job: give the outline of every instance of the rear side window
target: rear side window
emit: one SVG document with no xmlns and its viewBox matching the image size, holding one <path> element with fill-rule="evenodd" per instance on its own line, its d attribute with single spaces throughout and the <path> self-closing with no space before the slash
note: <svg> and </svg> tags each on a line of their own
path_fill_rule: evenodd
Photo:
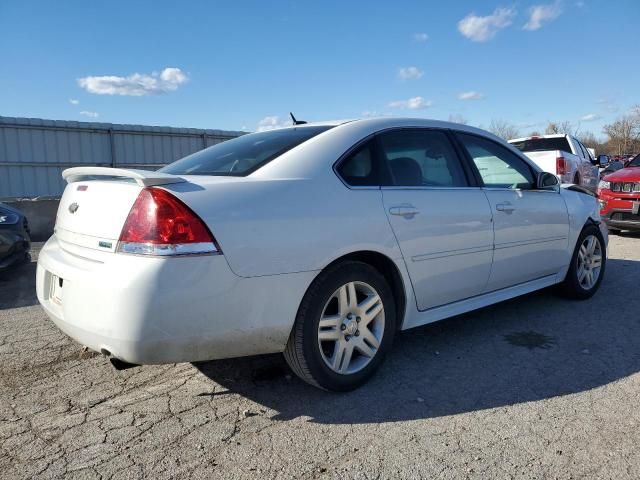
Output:
<svg viewBox="0 0 640 480">
<path fill-rule="evenodd" d="M 495 188 L 526 189 L 532 189 L 534 182 L 533 173 L 525 161 L 506 148 L 490 140 L 474 135 L 459 133 L 457 135 L 476 167 L 485 186 Z"/>
<path fill-rule="evenodd" d="M 435 130 L 409 129 L 405 130 L 396 130 L 380 134 L 379 139 L 382 159 L 386 162 L 391 176 L 391 184 L 395 186 L 457 187 L 467 186 L 466 178 L 461 164 L 454 149 L 445 133 Z"/>
<path fill-rule="evenodd" d="M 377 162 L 375 162 L 373 141 L 368 141 L 347 156 L 343 162 L 341 162 L 337 169 L 338 173 L 347 184 L 351 186 L 380 186 Z"/>
<path fill-rule="evenodd" d="M 535 138 L 514 142 L 510 142 L 514 147 L 523 152 L 529 152 L 544 151 L 557 150 L 564 151 L 568 153 L 572 151 L 568 141 L 567 137 L 557 137 L 553 138 Z"/>
<path fill-rule="evenodd" d="M 195 175 L 234 176 L 245 176 L 260 168 L 270 161 L 332 127 L 328 126 L 307 126 L 281 129 L 245 135 L 215 145 L 183 158 L 159 170 L 171 174 Z"/>
</svg>

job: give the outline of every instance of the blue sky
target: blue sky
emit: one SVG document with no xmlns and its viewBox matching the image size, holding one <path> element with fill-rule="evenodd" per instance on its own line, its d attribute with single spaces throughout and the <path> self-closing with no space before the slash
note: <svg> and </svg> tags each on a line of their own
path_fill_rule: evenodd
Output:
<svg viewBox="0 0 640 480">
<path fill-rule="evenodd" d="M 543 128 L 548 120 L 568 120 L 600 136 L 602 126 L 640 101 L 637 40 L 640 27 L 640 3 L 636 0 L 482 1 L 402 1 L 386 2 L 342 1 L 168 2 L 157 1 L 59 2 L 3 0 L 0 4 L 0 115 L 193 127 L 253 130 L 283 123 L 290 110 L 306 120 L 350 118 L 381 114 L 447 119 L 451 114 L 464 116 L 471 124 L 487 126 L 491 119 L 503 119 L 519 125 L 523 133 Z"/>
</svg>

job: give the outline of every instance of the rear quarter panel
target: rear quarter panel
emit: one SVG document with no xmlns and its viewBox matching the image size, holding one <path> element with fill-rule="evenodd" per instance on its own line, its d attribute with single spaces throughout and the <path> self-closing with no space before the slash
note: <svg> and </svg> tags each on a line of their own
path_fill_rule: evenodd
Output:
<svg viewBox="0 0 640 480">
<path fill-rule="evenodd" d="M 165 187 L 183 200 L 207 223 L 219 243 L 231 269 L 239 276 L 248 277 L 320 270 L 336 258 L 355 251 L 368 250 L 379 252 L 393 259 L 402 258 L 383 209 L 380 189 L 349 190 L 331 171 L 321 178 L 267 179 L 244 178 L 240 181 L 208 183 L 199 178 L 200 189 L 189 188 L 189 184 L 169 185 Z"/>
</svg>

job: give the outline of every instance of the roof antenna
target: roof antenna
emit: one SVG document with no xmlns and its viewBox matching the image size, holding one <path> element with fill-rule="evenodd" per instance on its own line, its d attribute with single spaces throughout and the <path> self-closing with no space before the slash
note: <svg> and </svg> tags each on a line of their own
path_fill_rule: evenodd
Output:
<svg viewBox="0 0 640 480">
<path fill-rule="evenodd" d="M 293 114 L 294 113 L 290 112 L 291 120 L 292 118 L 293 125 L 298 125 L 307 124 L 307 122 L 302 120 L 297 120 Z"/>
</svg>

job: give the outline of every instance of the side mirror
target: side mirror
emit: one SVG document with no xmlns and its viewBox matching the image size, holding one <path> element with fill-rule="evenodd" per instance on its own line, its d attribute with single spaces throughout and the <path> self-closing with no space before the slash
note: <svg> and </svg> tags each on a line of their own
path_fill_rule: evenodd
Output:
<svg viewBox="0 0 640 480">
<path fill-rule="evenodd" d="M 606 155 L 598 155 L 596 164 L 601 167 L 608 165 L 609 161 L 609 157 Z"/>
<path fill-rule="evenodd" d="M 542 172 L 538 174 L 536 184 L 536 188 L 540 190 L 552 190 L 559 191 L 560 183 L 558 177 L 554 174 L 546 172 Z"/>
</svg>

